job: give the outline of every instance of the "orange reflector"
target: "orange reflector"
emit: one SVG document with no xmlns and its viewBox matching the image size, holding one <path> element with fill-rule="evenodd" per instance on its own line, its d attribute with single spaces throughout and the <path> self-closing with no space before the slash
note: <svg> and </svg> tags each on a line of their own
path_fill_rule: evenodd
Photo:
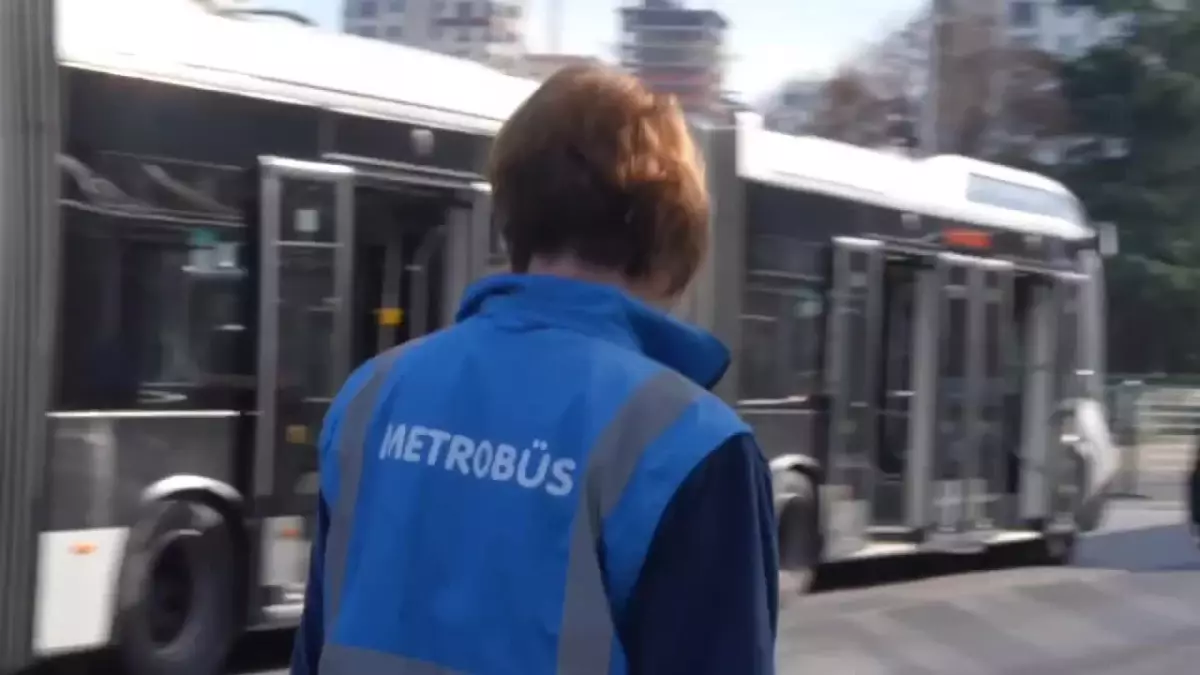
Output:
<svg viewBox="0 0 1200 675">
<path fill-rule="evenodd" d="M 75 543 L 70 545 L 69 550 L 72 555 L 88 555 L 96 551 L 98 548 L 94 543 Z"/>
<path fill-rule="evenodd" d="M 399 326 L 403 323 L 404 317 L 404 310 L 401 308 L 378 308 L 378 322 L 380 326 Z"/>
<path fill-rule="evenodd" d="M 300 529 L 293 527 L 282 528 L 280 532 L 281 538 L 290 539 L 299 539 L 302 535 Z"/>
<path fill-rule="evenodd" d="M 992 243 L 990 233 L 980 231 L 965 229 L 950 229 L 944 231 L 942 237 L 945 244 L 952 246 L 966 248 L 979 249 L 990 248 Z"/>
</svg>

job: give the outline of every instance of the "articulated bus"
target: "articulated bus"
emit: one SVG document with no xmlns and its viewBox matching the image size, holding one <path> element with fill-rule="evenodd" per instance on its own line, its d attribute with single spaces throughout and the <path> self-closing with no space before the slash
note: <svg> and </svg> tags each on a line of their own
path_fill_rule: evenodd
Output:
<svg viewBox="0 0 1200 675">
<path fill-rule="evenodd" d="M 30 193 L 47 195 L 45 210 L 4 208 L 3 370 L 5 434 L 0 463 L 0 582 L 8 594 L 0 613 L 0 672 L 49 656 L 116 646 L 132 674 L 208 674 L 244 630 L 296 623 L 307 573 L 306 517 L 314 508 L 317 433 L 327 404 L 351 368 L 380 351 L 449 323 L 465 285 L 505 263 L 491 219 L 482 168 L 493 134 L 537 84 L 434 53 L 283 23 L 249 22 L 186 0 L 57 0 L 57 68 L 26 68 L 31 81 L 58 83 L 57 96 L 42 89 L 43 119 L 59 119 L 60 138 L 26 145 Z M 695 124 L 714 197 L 713 254 L 680 312 L 728 341 L 737 358 L 719 392 L 751 421 L 773 463 L 786 579 L 801 590 L 820 562 L 932 550 L 972 551 L 1018 539 L 1045 542 L 1049 558 L 1064 559 L 1076 532 L 1095 526 L 1111 449 L 1097 397 L 1103 369 L 1103 294 L 1098 242 L 1071 194 L 1045 178 L 954 157 L 914 160 L 821 140 L 776 135 L 743 116 L 734 124 Z"/>
<path fill-rule="evenodd" d="M 537 86 L 472 62 L 280 21 L 265 22 L 216 13 L 190 0 L 58 0 L 56 23 L 58 71 L 37 74 L 57 88 L 61 139 L 57 155 L 58 207 L 35 232 L 50 241 L 43 271 L 30 270 L 22 283 L 53 279 L 58 302 L 26 307 L 26 320 L 57 324 L 39 344 L 25 345 L 29 361 L 45 349 L 44 444 L 22 449 L 29 473 L 0 470 L 0 579 L 9 580 L 0 617 L 0 671 L 33 658 L 119 645 L 131 673 L 212 673 L 234 638 L 247 628 L 296 624 L 308 571 L 304 521 L 314 507 L 317 435 L 328 403 L 352 368 L 384 349 L 447 324 L 466 285 L 495 265 L 487 186 L 481 175 L 492 137 L 507 117 Z"/>
<path fill-rule="evenodd" d="M 822 562 L 926 552 L 977 553 L 1001 546 L 1052 564 L 1068 560 L 1079 532 L 1096 528 L 1118 463 L 1103 409 L 1105 295 L 1101 254 L 1114 248 L 1111 229 L 1089 227 L 1079 202 L 1064 186 L 1045 177 L 959 156 L 912 157 L 762 130 L 759 116 L 743 113 L 732 128 L 700 128 L 715 205 L 713 257 L 686 310 L 690 318 L 713 329 L 738 354 L 721 392 L 752 425 L 773 466 L 784 587 L 803 591 Z"/>
</svg>

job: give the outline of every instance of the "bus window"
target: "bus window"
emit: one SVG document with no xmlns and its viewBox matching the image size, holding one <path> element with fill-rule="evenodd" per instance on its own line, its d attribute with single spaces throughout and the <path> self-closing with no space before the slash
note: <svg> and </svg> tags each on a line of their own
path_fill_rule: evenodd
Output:
<svg viewBox="0 0 1200 675">
<path fill-rule="evenodd" d="M 1017 275 L 1013 281 L 1009 336 L 1006 359 L 1006 367 L 1009 372 L 1003 383 L 1003 428 L 1000 433 L 1008 466 L 1005 472 L 1007 479 L 1006 491 L 1013 494 L 1018 490 L 1026 403 L 1024 394 L 1031 373 L 1029 369 L 1037 366 L 1031 362 L 1034 352 L 1034 314 L 1040 280 L 1031 275 Z"/>
<path fill-rule="evenodd" d="M 1085 385 L 1078 373 L 1080 366 L 1080 347 L 1079 320 L 1081 284 L 1074 282 L 1060 282 L 1058 293 L 1058 320 L 1057 341 L 1054 362 L 1057 382 L 1056 397 L 1058 402 L 1086 395 Z"/>
<path fill-rule="evenodd" d="M 223 167 L 210 167 L 111 153 L 95 153 L 92 167 L 75 158 L 63 158 L 67 179 L 61 204 L 64 257 L 61 274 L 60 357 L 63 362 L 55 406 L 59 410 L 94 410 L 231 408 L 234 390 L 244 386 L 249 365 L 245 299 L 247 283 L 245 233 L 236 211 L 221 202 L 236 202 L 240 174 Z"/>
<path fill-rule="evenodd" d="M 959 462 L 965 450 L 966 437 L 964 420 L 967 372 L 968 299 L 967 294 L 968 268 L 950 266 L 944 291 L 941 320 L 937 403 L 939 410 L 935 435 L 935 457 L 939 458 L 934 477 L 955 476 L 960 472 Z"/>
<path fill-rule="evenodd" d="M 906 463 L 909 442 L 910 408 L 913 400 L 912 367 L 914 316 L 916 308 L 916 296 L 918 268 L 913 265 L 889 264 L 885 269 L 884 290 L 883 357 L 880 411 L 882 411 L 881 432 L 877 461 L 880 471 L 887 477 L 902 477 Z"/>
<path fill-rule="evenodd" d="M 783 237 L 748 237 L 748 264 L 741 319 L 741 347 L 738 355 L 740 370 L 738 390 L 742 414 L 754 428 L 760 444 L 767 455 L 772 456 L 801 449 L 820 453 L 823 443 L 821 411 L 826 308 L 825 256 L 819 244 Z"/>
<path fill-rule="evenodd" d="M 822 379 L 821 363 L 824 335 L 825 290 L 821 248 L 815 244 L 778 237 L 758 237 L 751 240 L 749 256 L 748 282 L 743 296 L 740 399 L 803 399 L 819 392 Z"/>
<path fill-rule="evenodd" d="M 1018 392 L 1021 380 L 1018 370 L 1012 367 L 1014 351 L 1012 346 L 1018 343 L 1020 334 L 1015 315 L 1011 308 L 1014 292 L 1014 280 L 1010 272 L 989 273 L 984 276 L 982 382 L 978 409 L 980 474 L 987 483 L 987 495 L 992 496 L 1007 494 L 1010 483 L 1013 465 L 1009 451 L 1020 438 L 1020 428 L 1011 426 L 1008 418 L 1011 394 Z M 993 522 L 1003 522 L 1008 514 L 998 510 L 992 514 Z M 1004 507 L 1002 502 L 996 506 Z"/>
<path fill-rule="evenodd" d="M 883 284 L 882 361 L 880 365 L 878 435 L 873 462 L 878 470 L 875 480 L 872 504 L 873 522 L 877 525 L 902 525 L 906 514 L 904 504 L 904 478 L 910 451 L 910 431 L 915 400 L 913 379 L 914 331 L 917 311 L 918 281 L 922 269 L 916 265 L 890 261 L 884 268 Z"/>
<path fill-rule="evenodd" d="M 773 364 L 778 336 L 784 333 L 779 326 L 778 305 L 782 303 L 783 296 L 773 290 L 748 288 L 744 295 L 742 320 L 742 333 L 741 374 L 740 392 L 743 398 L 756 399 L 775 399 L 781 397 L 780 380 L 776 376 Z"/>
</svg>

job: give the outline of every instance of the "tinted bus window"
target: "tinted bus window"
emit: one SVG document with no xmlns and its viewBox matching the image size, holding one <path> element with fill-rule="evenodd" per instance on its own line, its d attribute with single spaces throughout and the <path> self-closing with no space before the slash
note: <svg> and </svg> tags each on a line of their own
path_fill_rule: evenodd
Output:
<svg viewBox="0 0 1200 675">
<path fill-rule="evenodd" d="M 806 398 L 818 393 L 822 386 L 825 315 L 827 303 L 829 242 L 834 233 L 849 229 L 859 212 L 859 205 L 833 198 L 749 182 L 746 187 L 746 279 L 743 300 L 740 399 Z"/>
<path fill-rule="evenodd" d="M 214 167 L 186 166 L 108 153 L 98 153 L 90 166 L 71 158 L 61 205 L 63 244 L 61 256 L 60 377 L 56 408 L 109 410 L 232 407 L 229 390 L 248 387 L 251 373 L 247 357 L 251 328 L 247 313 L 251 293 L 244 223 L 233 204 L 245 178 L 240 172 Z M 190 210 L 155 191 L 182 191 L 185 185 L 197 190 Z"/>
</svg>

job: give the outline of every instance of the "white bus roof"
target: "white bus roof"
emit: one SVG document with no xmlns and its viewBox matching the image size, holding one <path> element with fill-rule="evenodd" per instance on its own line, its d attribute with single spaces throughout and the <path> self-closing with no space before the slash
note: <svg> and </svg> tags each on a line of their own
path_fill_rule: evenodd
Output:
<svg viewBox="0 0 1200 675">
<path fill-rule="evenodd" d="M 1081 239 L 1093 236 L 1074 197 L 1062 184 L 1040 175 L 965 157 L 943 156 L 919 159 L 810 136 L 796 136 L 765 130 L 757 113 L 737 115 L 738 138 L 737 174 L 747 180 L 847 198 L 890 208 L 1027 233 Z"/>
<path fill-rule="evenodd" d="M 480 64 L 419 49 L 282 22 L 240 20 L 212 14 L 194 0 L 59 0 L 57 12 L 57 46 L 60 63 L 80 68 L 333 110 L 473 133 L 492 134 L 539 85 L 534 81 L 509 76 Z"/>
<path fill-rule="evenodd" d="M 796 136 L 763 129 L 760 116 L 754 113 L 739 113 L 737 117 L 737 171 L 739 176 L 752 181 L 857 200 L 887 207 L 909 210 L 916 206 L 903 197 L 905 191 L 897 189 L 897 185 L 909 180 L 915 167 L 913 160 L 903 155 L 886 153 L 814 136 Z"/>
<path fill-rule="evenodd" d="M 1042 175 L 959 155 L 942 155 L 919 160 L 921 180 L 914 185 L 931 208 L 949 210 L 946 216 L 1034 234 L 1043 234 L 1072 239 L 1084 239 L 1094 236 L 1077 198 L 1062 184 Z"/>
<path fill-rule="evenodd" d="M 963 176 L 976 174 L 1061 195 L 1071 195 L 1070 191 L 1061 183 L 1043 175 L 960 155 L 938 155 L 921 160 L 923 164 L 948 174 Z"/>
<path fill-rule="evenodd" d="M 281 22 L 246 21 L 215 15 L 192 0 L 58 0 L 57 47 L 61 63 L 78 68 L 286 102 L 347 113 L 481 134 L 492 134 L 538 86 L 536 81 L 513 77 L 474 62 L 419 49 Z M 1061 185 L 1037 175 L 962 157 L 936 157 L 921 161 L 815 137 L 796 137 L 764 130 L 759 115 L 738 114 L 738 174 L 747 179 L 1014 230 L 1076 238 L 1093 235 L 1080 218 L 1074 221 L 968 200 L 972 187 L 1002 192 L 1002 203 L 1010 202 L 1012 184 L 1075 201 Z"/>
</svg>

